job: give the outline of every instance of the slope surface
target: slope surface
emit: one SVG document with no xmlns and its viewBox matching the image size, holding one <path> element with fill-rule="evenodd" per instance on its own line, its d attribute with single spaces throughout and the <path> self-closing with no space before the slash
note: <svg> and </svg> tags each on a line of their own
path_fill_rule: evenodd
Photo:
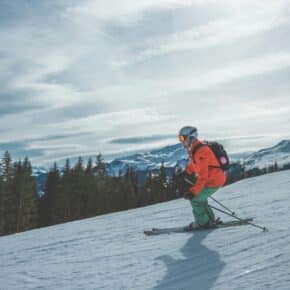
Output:
<svg viewBox="0 0 290 290">
<path fill-rule="evenodd" d="M 0 289 L 119 289 L 257 289 L 290 289 L 290 222 L 290 190 L 290 172 L 286 171 L 244 180 L 222 189 L 214 196 L 244 217 L 255 217 L 255 222 L 267 226 L 271 232 L 265 233 L 250 226 L 236 227 L 195 233 L 175 234 L 149 237 L 143 236 L 143 229 L 154 226 L 164 227 L 187 224 L 192 218 L 190 205 L 182 199 L 143 208 L 55 226 L 0 238 Z"/>
</svg>

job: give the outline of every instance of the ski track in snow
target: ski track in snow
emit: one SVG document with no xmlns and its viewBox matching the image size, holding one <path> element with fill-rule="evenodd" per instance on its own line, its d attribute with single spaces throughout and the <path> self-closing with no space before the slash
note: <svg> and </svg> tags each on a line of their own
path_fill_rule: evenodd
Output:
<svg viewBox="0 0 290 290">
<path fill-rule="evenodd" d="M 188 224 L 192 220 L 191 208 L 187 201 L 181 199 L 125 212 L 121 212 L 17 234 L 0 238 L 0 290 L 19 289 L 149 289 L 157 290 L 206 289 L 290 289 L 290 214 L 289 210 L 290 200 L 290 171 L 284 171 L 241 181 L 226 187 L 217 192 L 214 197 L 224 203 L 242 217 L 255 217 L 254 222 L 268 227 L 270 231 L 265 233 L 260 230 L 250 226 L 235 227 L 201 232 L 164 235 L 149 237 L 143 236 L 143 229 L 153 227 L 168 227 Z M 224 220 L 230 219 L 221 215 Z"/>
</svg>

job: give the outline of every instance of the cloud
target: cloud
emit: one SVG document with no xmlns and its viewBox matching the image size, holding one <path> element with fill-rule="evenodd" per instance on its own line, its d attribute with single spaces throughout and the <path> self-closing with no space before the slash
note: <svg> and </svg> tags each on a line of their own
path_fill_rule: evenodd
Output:
<svg viewBox="0 0 290 290">
<path fill-rule="evenodd" d="M 109 142 L 112 144 L 132 144 L 143 143 L 141 144 L 147 143 L 151 143 L 156 141 L 165 140 L 169 139 L 176 138 L 176 135 L 172 135 L 163 135 L 145 136 L 132 137 L 124 138 L 120 138 L 114 139 Z"/>
<path fill-rule="evenodd" d="M 182 125 L 194 123 L 205 133 L 235 135 L 241 131 L 259 135 L 263 124 L 267 124 L 269 133 L 274 132 L 278 122 L 281 133 L 290 129 L 287 120 L 289 105 L 289 85 L 290 43 L 289 6 L 286 1 L 212 1 L 182 1 L 178 0 L 142 1 L 128 0 L 114 3 L 110 1 L 53 1 L 2 1 L 0 5 L 0 119 L 1 142 L 19 153 L 31 151 L 35 162 L 51 161 L 58 158 L 98 152 L 112 153 L 129 150 L 134 151 L 167 144 L 176 140 L 170 138 Z"/>
<path fill-rule="evenodd" d="M 137 53 L 134 53 L 135 47 L 127 47 L 127 56 L 125 51 L 121 52 L 120 59 L 113 61 L 112 65 L 118 66 L 129 65 L 144 61 L 150 58 L 178 52 L 181 53 L 188 50 L 201 49 L 218 45 L 222 45 L 248 37 L 252 35 L 264 33 L 277 27 L 289 24 L 289 15 L 281 15 L 281 10 L 283 6 L 284 2 L 278 1 L 277 3 L 267 4 L 260 2 L 258 7 L 246 13 L 232 13 L 232 16 L 217 19 L 183 31 L 179 30 L 178 23 L 175 22 L 173 28 L 178 31 L 168 36 L 157 39 L 150 40 L 145 40 L 142 44 L 143 50 L 137 50 Z"/>
<path fill-rule="evenodd" d="M 210 87 L 222 84 L 233 80 L 237 78 L 243 78 L 272 72 L 276 70 L 281 70 L 290 66 L 290 54 L 287 50 L 287 52 L 281 52 L 274 55 L 263 55 L 258 57 L 240 60 L 240 61 L 232 63 L 225 67 L 215 70 L 206 73 L 199 77 L 192 78 L 192 77 L 187 75 L 179 77 L 176 81 L 169 81 L 171 82 L 166 84 L 170 91 L 177 89 L 183 88 L 184 90 L 193 89 L 201 89 Z"/>
<path fill-rule="evenodd" d="M 155 111 L 150 108 L 142 108 L 144 109 L 139 109 L 116 112 L 102 113 L 89 116 L 78 119 L 74 119 L 51 125 L 51 129 L 62 130 L 65 132 L 97 132 L 103 137 L 108 140 L 119 130 L 124 132 L 124 128 L 129 134 L 139 135 L 139 128 L 144 125 L 148 125 L 156 123 L 162 121 L 168 120 L 172 117 L 169 115 L 161 115 L 156 111 Z"/>
<path fill-rule="evenodd" d="M 160 108 L 164 104 L 173 109 L 178 106 L 178 100 L 166 103 L 168 99 L 173 99 L 179 96 L 183 102 L 190 98 L 198 103 L 206 102 L 214 100 L 214 96 L 220 96 L 224 95 L 226 101 L 231 91 L 235 93 L 236 102 L 241 101 L 241 96 L 238 100 L 237 97 L 243 95 L 243 98 L 247 98 L 247 94 L 250 96 L 259 96 L 265 87 L 264 94 L 269 97 L 277 93 L 286 95 L 289 88 L 286 81 L 289 75 L 290 59 L 290 53 L 287 51 L 270 54 L 266 54 L 258 56 L 241 59 L 228 63 L 221 67 L 200 73 L 193 68 L 193 71 L 179 72 L 172 77 L 164 76 L 163 78 L 147 79 L 128 85 L 106 88 L 103 89 L 103 94 L 113 98 L 117 93 L 121 99 L 124 96 L 130 96 L 134 99 L 137 94 L 141 98 L 135 101 L 141 106 L 143 102 L 148 104 L 149 100 L 156 106 Z M 204 96 L 205 100 L 203 101 L 197 96 Z M 250 89 L 245 94 L 248 85 Z M 147 95 L 149 90 L 152 95 Z M 148 89 L 143 91 L 143 87 Z M 196 95 L 196 100 L 193 99 Z M 131 98 L 127 97 L 128 101 Z M 238 87 L 241 91 L 239 93 Z"/>
<path fill-rule="evenodd" d="M 112 21 L 118 22 L 123 25 L 133 25 L 142 15 L 146 11 L 156 8 L 171 8 L 189 6 L 191 5 L 191 1 L 187 0 L 161 0 L 157 1 L 151 0 L 142 0 L 138 1 L 130 0 L 124 0 L 120 2 L 116 2 L 112 5 L 110 1 L 101 0 L 97 1 L 82 1 L 82 3 L 75 6 L 67 9 L 66 13 L 70 16 L 82 18 L 83 17 L 91 17 L 100 22 L 103 21 L 103 22 Z"/>
</svg>

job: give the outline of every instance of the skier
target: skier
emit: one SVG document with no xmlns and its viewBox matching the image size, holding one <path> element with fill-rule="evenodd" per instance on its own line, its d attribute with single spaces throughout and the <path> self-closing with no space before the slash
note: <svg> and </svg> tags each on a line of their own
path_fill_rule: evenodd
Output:
<svg viewBox="0 0 290 290">
<path fill-rule="evenodd" d="M 208 198 L 222 186 L 226 183 L 226 176 L 217 159 L 214 153 L 209 146 L 205 145 L 197 138 L 198 134 L 196 128 L 191 126 L 187 126 L 180 129 L 179 134 L 179 140 L 187 150 L 189 155 L 189 162 L 186 168 L 186 174 L 191 175 L 194 173 L 196 176 L 196 180 L 193 186 L 190 187 L 189 192 L 184 194 L 184 198 L 190 200 L 196 225 L 203 228 L 211 227 L 215 222 L 215 217 L 212 209 L 208 204 Z M 189 227 L 194 227 L 193 223 L 191 223 Z"/>
</svg>

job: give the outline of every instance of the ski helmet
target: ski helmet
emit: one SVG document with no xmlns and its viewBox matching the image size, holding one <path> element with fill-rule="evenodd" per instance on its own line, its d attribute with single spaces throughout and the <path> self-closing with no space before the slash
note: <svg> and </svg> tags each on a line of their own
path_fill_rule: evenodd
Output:
<svg viewBox="0 0 290 290">
<path fill-rule="evenodd" d="M 179 138 L 180 142 L 182 142 L 187 141 L 190 145 L 196 139 L 198 135 L 197 132 L 197 128 L 192 126 L 184 126 L 186 127 L 182 127 L 179 131 Z"/>
</svg>

